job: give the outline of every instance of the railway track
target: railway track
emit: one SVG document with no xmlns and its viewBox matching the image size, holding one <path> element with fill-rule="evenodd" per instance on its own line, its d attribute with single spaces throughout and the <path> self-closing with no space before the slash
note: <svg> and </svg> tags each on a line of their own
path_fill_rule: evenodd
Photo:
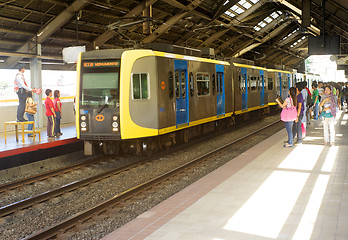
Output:
<svg viewBox="0 0 348 240">
<path fill-rule="evenodd" d="M 9 191 L 31 184 L 61 175 L 65 174 L 69 172 L 75 171 L 88 166 L 98 163 L 104 159 L 106 157 L 98 157 L 92 159 L 62 168 L 57 169 L 33 176 L 15 181 L 4 184 L 0 186 L 0 193 L 8 192 Z"/>
<path fill-rule="evenodd" d="M 26 239 L 44 239 L 55 238 L 60 235 L 64 234 L 68 231 L 73 231 L 74 227 L 81 225 L 93 218 L 115 211 L 118 208 L 130 204 L 141 196 L 145 196 L 158 191 L 165 186 L 182 178 L 193 171 L 201 165 L 209 164 L 210 161 L 214 161 L 218 156 L 223 155 L 225 151 L 232 149 L 235 145 L 247 142 L 257 134 L 262 134 L 262 132 L 267 130 L 275 125 L 280 123 L 280 121 L 276 121 L 243 137 L 237 139 L 232 142 L 188 162 L 148 181 L 126 190 L 110 199 L 88 209 L 72 216 L 59 223 L 42 230 L 40 230 L 25 238 Z M 102 175 L 94 178 L 82 180 L 80 184 L 74 183 L 67 187 L 66 191 L 72 191 L 80 186 L 86 186 L 90 182 L 101 181 Z M 127 171 L 127 168 L 137 167 L 133 164 L 119 171 Z M 16 210 L 9 210 L 1 209 L 3 212 L 8 211 L 5 215 Z M 53 196 L 57 194 L 62 194 L 62 190 L 57 189 L 57 192 L 52 195 Z M 110 171 L 108 174 L 117 174 L 119 173 Z M 34 202 L 40 201 L 38 198 Z M 47 198 L 47 196 L 42 198 Z"/>
</svg>

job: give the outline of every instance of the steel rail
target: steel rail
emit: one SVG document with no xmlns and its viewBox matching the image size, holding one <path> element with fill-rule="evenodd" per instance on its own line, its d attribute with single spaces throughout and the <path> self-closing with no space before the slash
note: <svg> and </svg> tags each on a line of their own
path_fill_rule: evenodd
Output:
<svg viewBox="0 0 348 240">
<path fill-rule="evenodd" d="M 119 174 L 123 172 L 127 171 L 140 165 L 148 162 L 148 158 L 145 158 L 137 162 L 126 165 L 120 168 L 115 168 L 111 170 L 94 176 L 70 183 L 56 189 L 48 191 L 44 193 L 22 200 L 12 204 L 10 204 L 0 208 L 0 218 L 11 214 L 19 210 L 27 208 L 35 204 L 41 203 L 48 200 L 61 195 L 67 192 L 73 191 L 81 187 L 86 186 L 99 181 L 108 177 Z"/>
<path fill-rule="evenodd" d="M 123 192 L 104 202 L 98 205 L 87 210 L 81 212 L 51 227 L 49 227 L 43 230 L 40 230 L 24 238 L 24 240 L 35 240 L 46 239 L 55 237 L 59 234 L 64 232 L 64 231 L 84 222 L 94 216 L 106 211 L 115 205 L 120 203 L 124 200 L 129 198 L 134 195 L 145 190 L 174 176 L 185 171 L 185 169 L 189 168 L 198 163 L 204 161 L 209 158 L 239 142 L 240 142 L 280 122 L 280 120 L 269 124 L 264 127 L 235 140 L 195 159 L 176 168 L 172 170 L 145 183 L 141 184 Z"/>
<path fill-rule="evenodd" d="M 78 163 L 61 168 L 45 172 L 41 174 L 26 178 L 11 182 L 4 184 L 0 186 L 0 193 L 1 193 L 18 188 L 24 185 L 28 185 L 39 181 L 47 179 L 51 177 L 55 177 L 55 176 L 76 170 L 81 168 L 101 161 L 101 160 L 106 157 L 98 157 L 86 161 L 84 162 Z"/>
</svg>

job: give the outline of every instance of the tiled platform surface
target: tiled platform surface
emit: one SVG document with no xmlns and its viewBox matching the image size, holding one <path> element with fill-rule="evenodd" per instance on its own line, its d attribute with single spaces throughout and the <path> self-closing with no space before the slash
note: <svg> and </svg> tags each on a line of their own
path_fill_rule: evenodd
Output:
<svg viewBox="0 0 348 240">
<path fill-rule="evenodd" d="M 16 142 L 14 127 L 8 127 L 7 137 L 7 141 L 6 145 L 5 142 L 4 133 L 0 133 L 0 154 L 7 151 L 19 149 L 47 143 L 50 143 L 55 141 L 59 141 L 76 138 L 76 129 L 74 124 L 63 124 L 65 125 L 61 125 L 61 130 L 63 134 L 63 135 L 55 139 L 49 139 L 47 138 L 47 134 L 46 127 L 44 128 L 36 128 L 41 131 L 41 140 L 40 142 L 37 134 L 36 140 L 34 143 L 33 138 L 29 138 L 26 133 L 25 136 L 25 142 L 23 145 L 22 140 L 22 136 L 23 135 L 19 134 L 19 140 L 20 141 Z"/>
<path fill-rule="evenodd" d="M 304 239 L 343 240 L 348 239 L 348 174 L 347 170 L 348 158 L 348 113 L 337 116 L 336 131 L 336 146 L 330 147 L 323 146 L 323 131 L 321 123 L 312 121 L 303 144 L 290 149 L 282 148 L 283 142 L 286 138 L 286 131 L 282 130 L 205 177 L 186 188 L 124 226 L 103 238 L 103 240 L 127 239 L 168 240 L 239 240 Z"/>
<path fill-rule="evenodd" d="M 39 143 L 39 139 L 37 134 L 36 141 L 34 142 L 32 138 L 28 137 L 26 133 L 25 136 L 25 143 L 23 144 L 21 140 L 22 140 L 22 136 L 23 135 L 19 134 L 19 142 L 16 142 L 15 135 L 14 127 L 10 126 L 8 126 L 7 137 L 7 144 L 5 144 L 4 135 L 3 131 L 0 134 L 0 151 L 16 148 L 20 146 L 21 147 L 29 145 L 35 143 Z M 61 131 L 63 135 L 56 139 L 76 138 L 76 129 L 75 124 L 62 124 L 61 127 Z M 47 134 L 46 127 L 42 128 L 36 128 L 36 129 L 41 131 L 41 143 L 49 142 L 52 140 L 47 139 Z"/>
</svg>

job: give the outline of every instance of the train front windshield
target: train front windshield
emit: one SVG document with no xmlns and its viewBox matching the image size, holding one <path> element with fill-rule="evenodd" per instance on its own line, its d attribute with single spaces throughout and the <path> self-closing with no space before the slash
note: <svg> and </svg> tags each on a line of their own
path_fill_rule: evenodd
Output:
<svg viewBox="0 0 348 240">
<path fill-rule="evenodd" d="M 94 107 L 103 106 L 119 106 L 119 61 L 107 62 L 92 62 L 83 62 L 82 67 L 83 65 L 81 76 L 81 95 L 80 104 L 83 106 L 96 106 Z"/>
</svg>

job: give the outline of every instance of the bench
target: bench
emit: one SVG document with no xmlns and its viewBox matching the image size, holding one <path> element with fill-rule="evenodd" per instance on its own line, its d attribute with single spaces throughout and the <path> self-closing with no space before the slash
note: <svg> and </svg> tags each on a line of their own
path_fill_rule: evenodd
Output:
<svg viewBox="0 0 348 240">
<path fill-rule="evenodd" d="M 35 143 L 35 134 L 38 134 L 39 136 L 39 141 L 41 141 L 41 134 L 40 130 L 34 130 L 34 127 L 33 130 L 24 130 L 24 133 L 27 134 L 33 134 L 33 140 Z M 19 131 L 20 134 L 22 132 L 20 128 Z"/>
<path fill-rule="evenodd" d="M 7 141 L 7 131 L 6 127 L 7 125 L 11 125 L 15 126 L 16 138 L 17 143 L 18 141 L 18 134 L 19 132 L 22 133 L 22 143 L 25 143 L 25 134 L 28 133 L 28 134 L 31 133 L 33 134 L 33 140 L 35 143 L 35 133 L 38 133 L 39 135 L 39 141 L 41 141 L 41 135 L 40 130 L 35 130 L 35 126 L 34 121 L 19 122 L 15 121 L 8 121 L 4 123 L 4 128 L 5 142 L 6 145 Z M 33 124 L 33 130 L 26 130 L 24 129 L 24 125 L 28 125 L 29 124 Z M 21 126 L 21 129 L 19 130 L 18 131 L 18 126 Z"/>
</svg>

